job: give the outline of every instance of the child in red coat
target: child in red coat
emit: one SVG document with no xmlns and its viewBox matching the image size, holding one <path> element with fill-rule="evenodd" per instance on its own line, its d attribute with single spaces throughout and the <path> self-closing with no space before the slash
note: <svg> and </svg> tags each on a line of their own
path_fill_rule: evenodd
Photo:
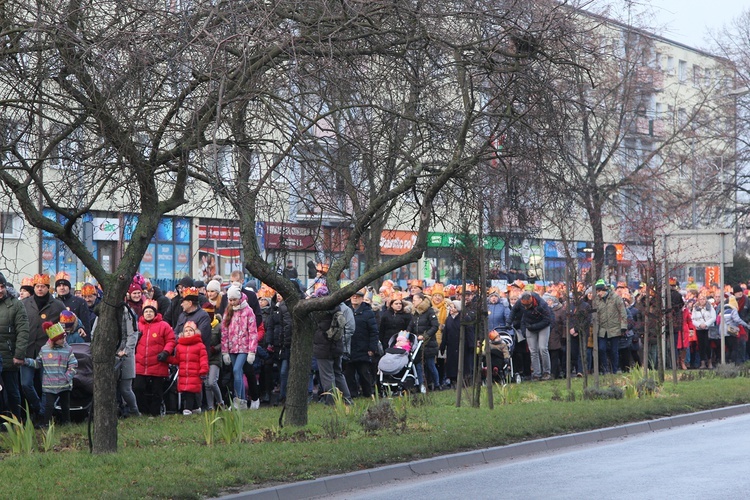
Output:
<svg viewBox="0 0 750 500">
<path fill-rule="evenodd" d="M 200 413 L 202 402 L 202 391 L 203 381 L 209 373 L 208 356 L 196 324 L 192 321 L 187 321 L 183 327 L 182 334 L 178 341 L 175 354 L 167 359 L 168 363 L 177 365 L 179 370 L 177 388 L 182 400 L 183 410 L 183 415 L 190 415 L 194 412 Z"/>
</svg>

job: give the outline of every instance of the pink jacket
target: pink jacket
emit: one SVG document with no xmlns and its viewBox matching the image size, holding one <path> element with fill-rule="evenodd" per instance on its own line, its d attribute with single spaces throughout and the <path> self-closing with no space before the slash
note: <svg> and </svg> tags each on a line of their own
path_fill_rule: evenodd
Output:
<svg viewBox="0 0 750 500">
<path fill-rule="evenodd" d="M 255 314 L 244 298 L 243 299 L 238 309 L 234 311 L 229 325 L 222 323 L 221 348 L 222 353 L 255 353 L 258 345 L 258 333 L 256 323 Z M 225 317 L 229 314 L 225 313 Z"/>
</svg>

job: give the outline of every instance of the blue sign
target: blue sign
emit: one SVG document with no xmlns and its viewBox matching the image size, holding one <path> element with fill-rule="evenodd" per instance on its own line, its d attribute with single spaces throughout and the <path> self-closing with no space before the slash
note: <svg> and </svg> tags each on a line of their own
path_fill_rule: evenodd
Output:
<svg viewBox="0 0 750 500">
<path fill-rule="evenodd" d="M 157 267 L 156 271 L 158 279 L 173 279 L 174 275 L 174 249 L 173 245 L 163 244 L 159 244 L 157 247 Z"/>
<path fill-rule="evenodd" d="M 184 218 L 174 218 L 174 239 L 175 243 L 190 243 L 190 219 Z"/>
<path fill-rule="evenodd" d="M 169 242 L 173 241 L 173 219 L 170 217 L 162 217 L 157 227 L 156 236 L 157 241 L 162 242 Z"/>
<path fill-rule="evenodd" d="M 145 277 L 151 279 L 156 278 L 156 245 L 150 244 L 147 249 L 139 268 L 139 272 Z"/>
</svg>

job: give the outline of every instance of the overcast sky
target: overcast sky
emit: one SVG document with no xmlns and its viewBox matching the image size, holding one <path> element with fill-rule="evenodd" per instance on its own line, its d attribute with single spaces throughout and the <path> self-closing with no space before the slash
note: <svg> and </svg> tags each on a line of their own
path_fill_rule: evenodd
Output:
<svg viewBox="0 0 750 500">
<path fill-rule="evenodd" d="M 608 3 L 615 5 L 622 13 L 628 4 L 632 5 L 632 10 L 642 12 L 650 9 L 654 15 L 653 25 L 658 26 L 663 26 L 664 30 L 654 30 L 666 38 L 697 48 L 707 48 L 710 44 L 706 39 L 709 29 L 720 29 L 724 24 L 728 24 L 732 19 L 738 17 L 743 10 L 750 9 L 750 2 L 745 0 L 618 0 L 609 0 Z M 625 17 L 619 20 L 626 21 Z"/>
</svg>

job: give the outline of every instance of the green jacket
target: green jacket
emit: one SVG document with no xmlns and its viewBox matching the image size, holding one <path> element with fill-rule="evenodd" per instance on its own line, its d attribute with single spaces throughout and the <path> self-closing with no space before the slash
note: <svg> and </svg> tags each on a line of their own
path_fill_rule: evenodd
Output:
<svg viewBox="0 0 750 500">
<path fill-rule="evenodd" d="M 13 363 L 13 358 L 20 359 L 24 359 L 27 345 L 29 341 L 29 323 L 26 310 L 22 303 L 17 299 L 6 295 L 5 299 L 0 302 L 0 354 L 2 358 L 2 367 L 3 371 L 16 371 L 19 369 Z"/>
<path fill-rule="evenodd" d="M 604 300 L 601 300 L 596 296 L 594 306 L 597 312 L 598 330 L 599 328 L 598 337 L 617 337 L 621 335 L 621 330 L 627 329 L 627 313 L 622 298 L 610 291 Z"/>
</svg>

